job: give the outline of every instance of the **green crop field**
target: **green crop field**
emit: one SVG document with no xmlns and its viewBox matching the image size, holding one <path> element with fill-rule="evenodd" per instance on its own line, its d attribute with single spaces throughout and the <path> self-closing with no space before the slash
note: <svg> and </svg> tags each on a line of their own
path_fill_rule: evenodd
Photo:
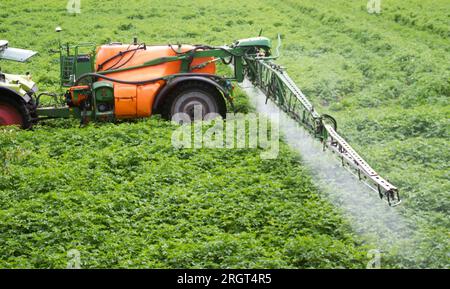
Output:
<svg viewBox="0 0 450 289">
<path fill-rule="evenodd" d="M 412 234 L 405 243 L 386 248 L 375 248 L 368 237 L 356 232 L 340 208 L 333 205 L 314 182 L 300 155 L 281 142 L 279 158 L 262 161 L 259 150 L 175 149 L 171 143 L 171 135 L 176 126 L 158 117 L 116 124 L 92 124 L 81 129 L 76 120 L 54 120 L 43 123 L 28 131 L 11 128 L 0 128 L 0 268 L 65 268 L 69 259 L 68 252 L 73 249 L 79 250 L 82 268 L 365 268 L 370 258 L 366 253 L 372 249 L 382 249 L 381 266 L 385 268 L 450 268 L 449 98 L 450 94 L 450 3 L 446 0 L 419 1 L 381 0 L 381 14 L 368 13 L 365 0 L 307 1 L 187 1 L 135 0 L 126 2 L 117 0 L 81 0 L 81 14 L 68 14 L 65 0 L 0 0 L 0 39 L 9 39 L 11 46 L 36 50 L 40 53 L 26 64 L 1 61 L 2 71 L 13 73 L 31 72 L 41 91 L 59 91 L 59 58 L 48 50 L 57 48 L 58 38 L 74 43 L 89 42 L 101 44 L 113 41 L 131 42 L 134 35 L 147 44 L 187 43 L 219 45 L 228 44 L 237 39 L 255 36 L 263 29 L 263 34 L 275 40 L 278 32 L 282 37 L 281 57 L 277 62 L 283 65 L 291 76 L 320 112 L 331 114 L 337 119 L 339 131 L 378 172 L 399 187 L 404 202 L 394 209 L 405 221 Z M 237 97 L 239 111 L 251 111 L 247 97 L 241 92 Z M 59 36 L 53 31 L 57 25 L 64 29 Z"/>
</svg>

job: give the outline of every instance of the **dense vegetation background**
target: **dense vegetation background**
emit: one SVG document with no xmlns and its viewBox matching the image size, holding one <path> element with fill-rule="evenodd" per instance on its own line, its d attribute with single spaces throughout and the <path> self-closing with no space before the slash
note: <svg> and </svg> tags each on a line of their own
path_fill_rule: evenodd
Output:
<svg viewBox="0 0 450 289">
<path fill-rule="evenodd" d="M 261 161 L 258 151 L 174 150 L 169 142 L 173 126 L 156 118 L 132 123 L 95 125 L 80 129 L 75 121 L 56 121 L 38 126 L 34 131 L 0 130 L 0 267 L 66 267 L 69 249 L 79 249 L 84 267 L 365 267 L 369 245 L 354 233 L 341 215 L 314 186 L 298 157 L 283 145 L 280 159 Z M 274 39 L 281 32 L 283 40 L 281 63 L 321 112 L 328 112 L 337 118 L 340 131 L 372 166 L 400 188 L 405 202 L 398 209 L 415 233 L 411 238 L 415 248 L 405 255 L 394 251 L 384 252 L 384 267 L 449 267 L 449 159 L 448 140 L 449 136 L 450 54 L 448 1 L 404 1 L 382 0 L 382 14 L 367 14 L 366 1 L 205 1 L 131 1 L 81 0 L 81 15 L 68 15 L 65 1 L 23 1 L 1 0 L 0 5 L 0 38 L 10 40 L 12 46 L 38 50 L 41 54 L 25 65 L 2 62 L 2 69 L 11 72 L 31 71 L 41 90 L 58 90 L 59 73 L 56 56 L 46 53 L 51 48 L 56 48 L 58 36 L 52 31 L 60 24 L 64 29 L 62 39 L 73 42 L 94 42 L 100 44 L 112 41 L 130 42 L 134 34 L 147 43 L 203 43 L 219 45 L 241 38 L 255 36 L 262 27 L 265 35 Z M 240 109 L 248 109 L 244 99 Z"/>
</svg>

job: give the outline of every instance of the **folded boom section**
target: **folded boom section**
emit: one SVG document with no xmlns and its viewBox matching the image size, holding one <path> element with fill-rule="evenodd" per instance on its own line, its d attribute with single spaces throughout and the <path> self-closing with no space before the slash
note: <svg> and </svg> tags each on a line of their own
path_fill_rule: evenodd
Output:
<svg viewBox="0 0 450 289">
<path fill-rule="evenodd" d="M 379 194 L 380 198 L 384 199 L 388 202 L 390 206 L 396 206 L 401 202 L 397 188 L 377 174 L 369 165 L 337 132 L 337 128 L 336 121 L 329 115 L 321 115 L 315 111 L 313 106 L 293 81 L 282 67 L 274 63 L 270 60 L 262 58 L 249 58 L 245 58 L 246 66 L 246 75 L 252 83 L 263 91 L 267 99 L 271 99 L 275 104 L 305 128 L 313 135 L 322 141 L 324 149 L 328 149 L 335 153 L 341 161 L 343 166 L 367 185 Z"/>
</svg>

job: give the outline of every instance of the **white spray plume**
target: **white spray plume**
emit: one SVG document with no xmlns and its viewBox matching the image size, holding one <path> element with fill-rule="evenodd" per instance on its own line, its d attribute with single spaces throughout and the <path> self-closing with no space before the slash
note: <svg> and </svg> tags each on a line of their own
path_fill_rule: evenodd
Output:
<svg viewBox="0 0 450 289">
<path fill-rule="evenodd" d="M 329 151 L 323 151 L 322 144 L 272 102 L 268 100 L 266 105 L 266 96 L 257 88 L 253 87 L 249 81 L 245 79 L 241 87 L 247 94 L 258 112 L 267 114 L 270 119 L 271 114 L 280 115 L 271 121 L 279 121 L 279 129 L 286 142 L 300 154 L 304 166 L 308 168 L 316 185 L 336 207 L 340 209 L 349 220 L 352 227 L 368 243 L 383 251 L 400 246 L 412 236 L 412 232 L 396 209 L 388 206 L 384 201 L 380 200 L 377 193 L 373 191 L 342 167 L 338 159 Z"/>
</svg>

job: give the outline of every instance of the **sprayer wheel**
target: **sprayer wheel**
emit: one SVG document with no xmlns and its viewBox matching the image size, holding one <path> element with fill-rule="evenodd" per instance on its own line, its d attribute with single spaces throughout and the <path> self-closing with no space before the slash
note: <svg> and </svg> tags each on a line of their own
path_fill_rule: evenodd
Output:
<svg viewBox="0 0 450 289">
<path fill-rule="evenodd" d="M 207 114 L 214 113 L 218 114 L 223 118 L 225 118 L 226 112 L 226 104 L 223 97 L 215 87 L 198 81 L 191 81 L 180 84 L 169 94 L 164 106 L 163 117 L 167 119 L 172 119 L 173 116 L 178 113 L 183 113 L 188 115 L 191 120 L 194 120 L 194 114 L 196 107 L 201 107 L 201 117 L 203 120 Z"/>
</svg>

